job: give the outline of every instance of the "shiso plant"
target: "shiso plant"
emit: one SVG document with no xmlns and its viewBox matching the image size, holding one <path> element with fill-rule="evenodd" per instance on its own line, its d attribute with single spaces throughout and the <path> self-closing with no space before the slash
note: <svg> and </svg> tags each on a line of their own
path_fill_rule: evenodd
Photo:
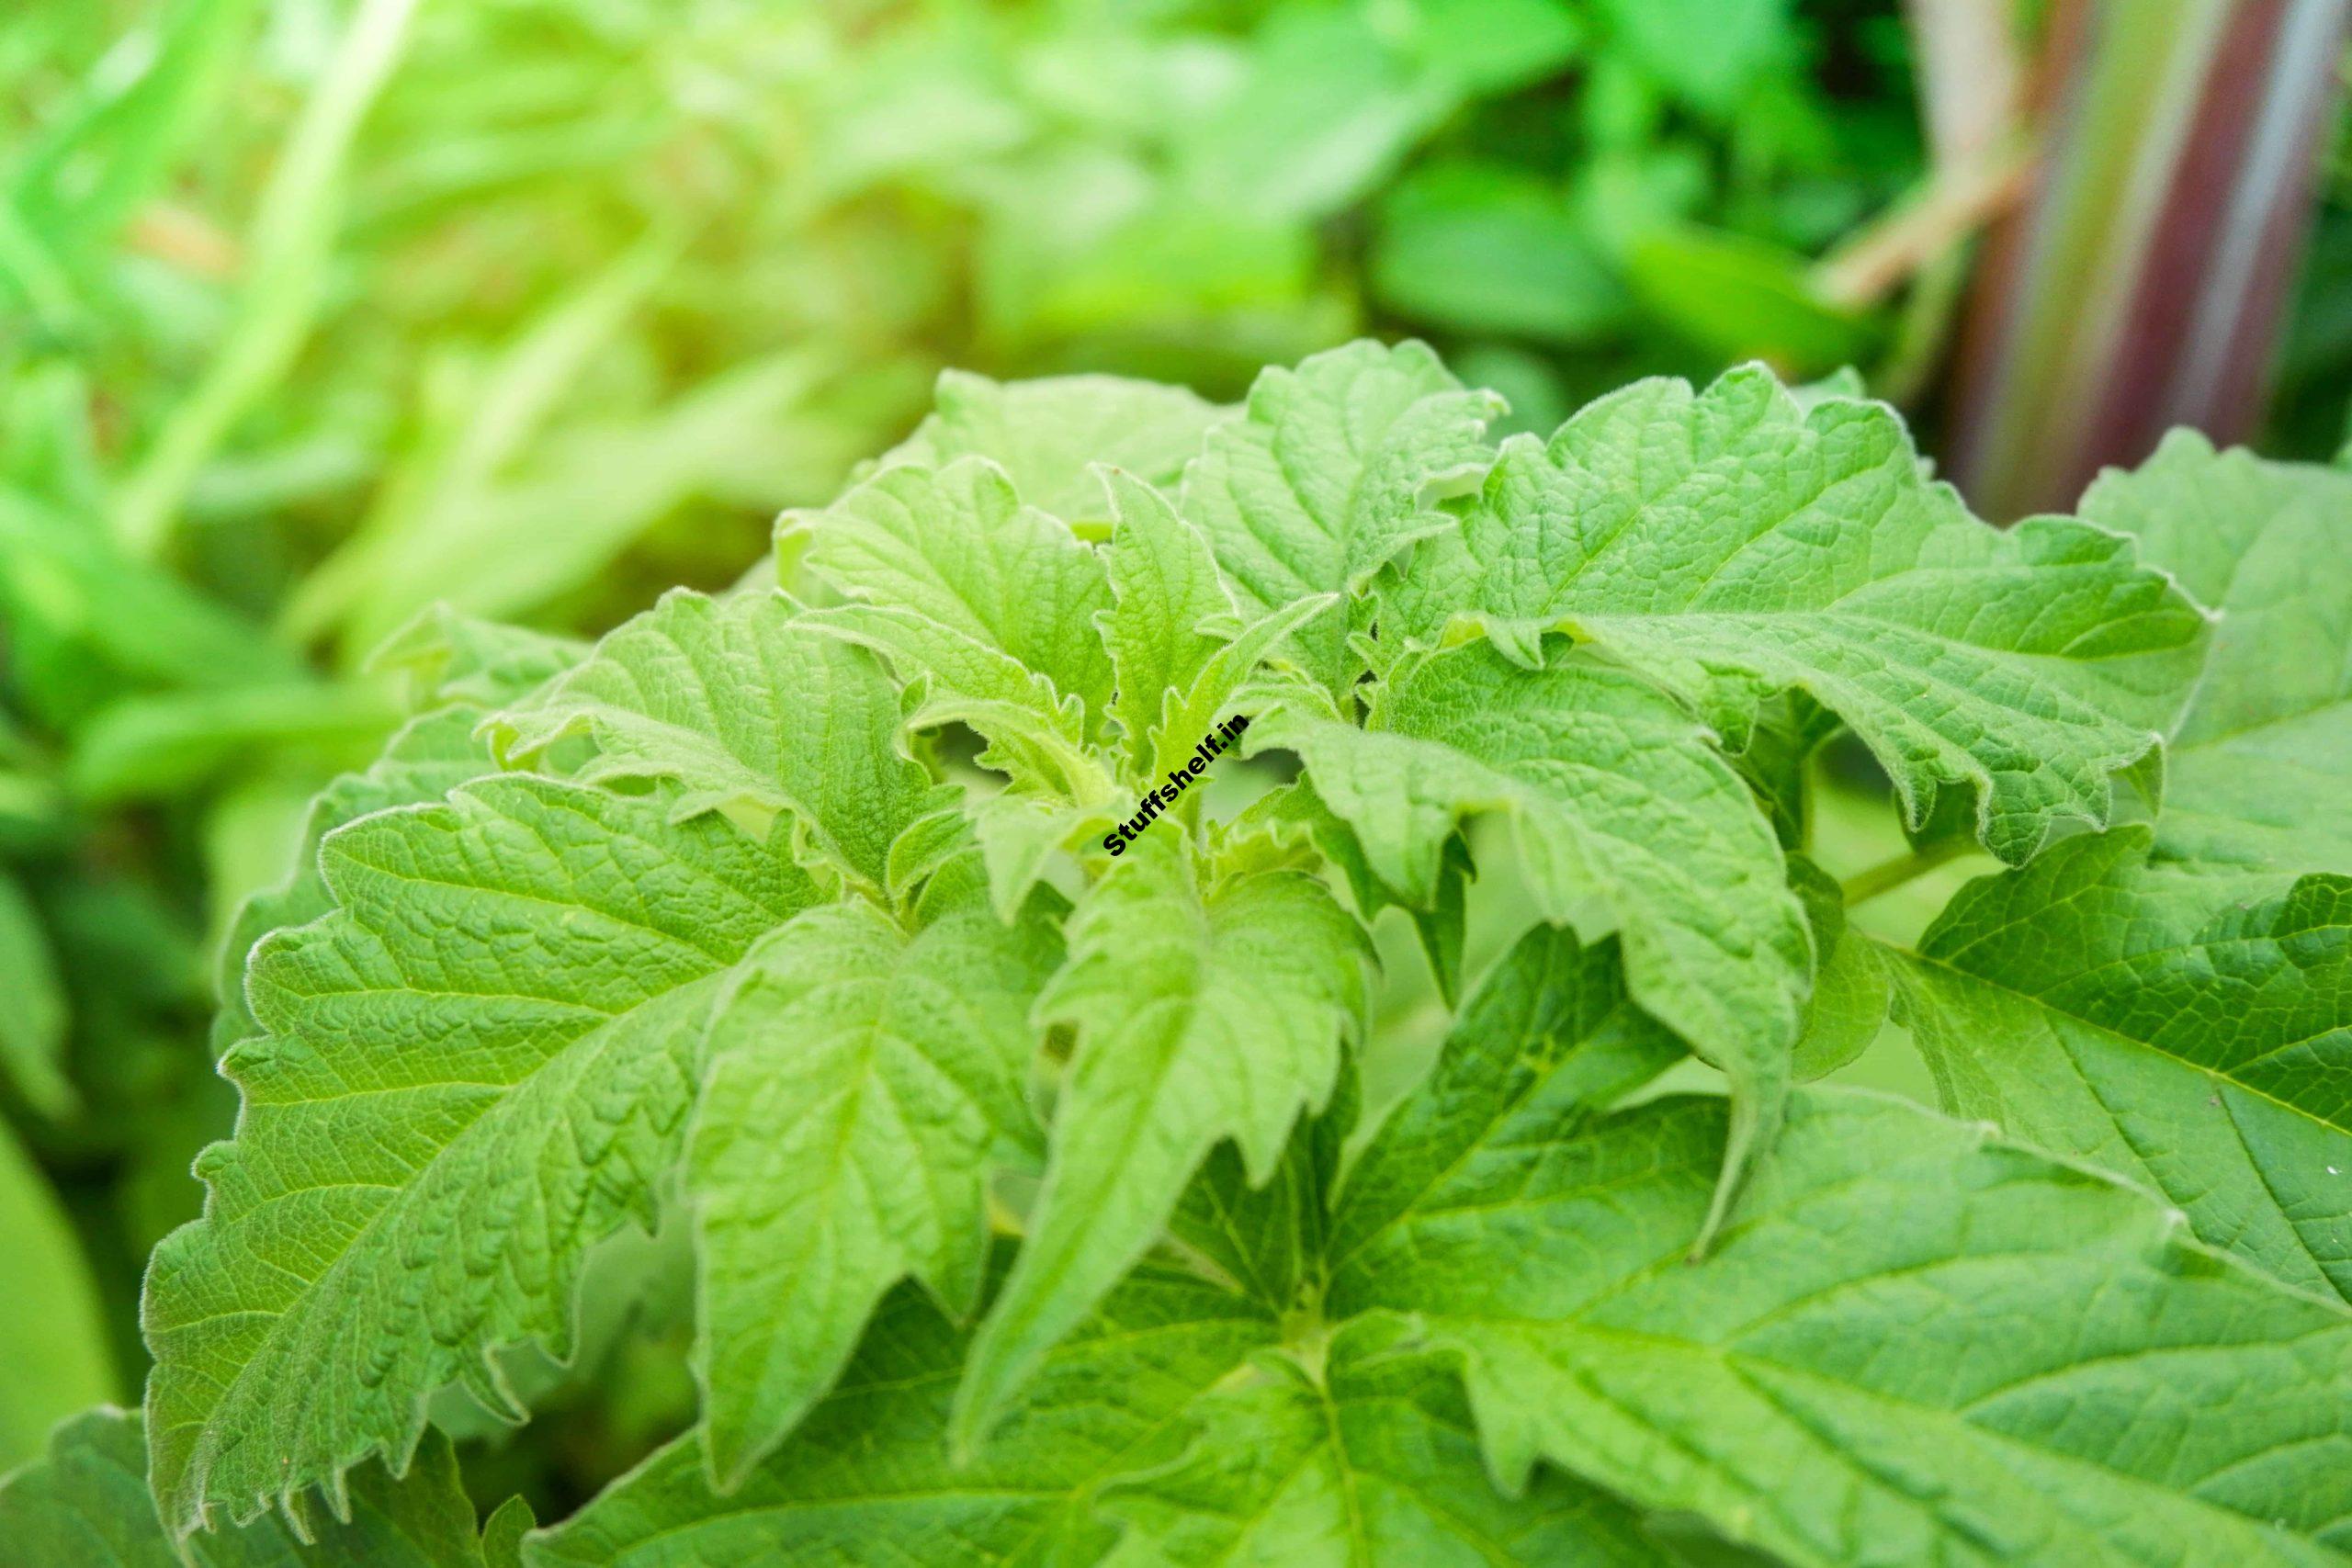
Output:
<svg viewBox="0 0 2352 1568">
<path fill-rule="evenodd" d="M 1922 464 L 1893 411 L 1837 384 L 1789 389 L 1762 368 L 1626 387 L 1542 438 L 1488 439 L 1501 408 L 1417 344 L 1357 344 L 1262 376 L 1240 408 L 1142 382 L 946 378 L 934 416 L 830 506 L 784 517 L 772 562 L 728 594 L 674 593 L 591 647 L 440 615 L 394 641 L 419 707 L 378 763 L 322 798 L 296 874 L 246 909 L 221 1067 L 243 1094 L 236 1136 L 206 1153 L 207 1212 L 155 1252 L 144 1307 L 154 1368 L 143 1416 L 86 1416 L 0 1494 L 0 1536 L 44 1564 L 107 1542 L 127 1560 L 609 1563 L 2333 1563 L 2352 1540 L 2352 474 L 2263 461 L 2182 434 L 2062 515 L 1990 528 Z M 427 1403 L 450 1387 L 520 1422 L 511 1351 L 575 1347 L 582 1271 L 609 1236 L 674 1223 L 691 1235 L 699 1423 L 560 1523 L 503 1507 L 480 1534 Z M 1875 758 L 1913 847 L 1903 865 L 1840 886 L 1813 858 L 1827 746 Z M 1847 898 L 1979 846 L 1996 864 L 1905 944 L 1848 920 Z M 1892 1015 L 1928 1060 L 1943 1111 L 1815 1080 L 1869 1047 Z M 1102 840 L 1230 714 L 1249 716 L 1231 753 L 1112 857 Z M 1383 1036 L 1403 964 L 1425 965 L 1448 1022 L 1425 1058 Z M 1476 964 L 1464 932 L 1506 872 L 1526 913 L 1507 952 Z M 1419 938 L 1376 963 L 1374 921 Z"/>
</svg>

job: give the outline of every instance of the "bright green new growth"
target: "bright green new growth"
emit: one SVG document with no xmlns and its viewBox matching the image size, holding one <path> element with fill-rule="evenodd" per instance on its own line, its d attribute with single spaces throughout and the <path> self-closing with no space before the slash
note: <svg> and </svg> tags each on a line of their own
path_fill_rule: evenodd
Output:
<svg viewBox="0 0 2352 1568">
<path fill-rule="evenodd" d="M 2351 1542 L 2341 1391 L 2352 1388 L 2348 892 L 2294 780 L 2346 745 L 2334 685 L 2256 713 L 2269 639 L 2236 640 L 2191 594 L 2241 592 L 2225 563 L 2173 566 L 2176 445 L 2139 477 L 2124 536 L 2061 517 L 1996 533 L 1926 477 L 1892 412 L 1834 390 L 1799 402 L 1757 368 L 1705 389 L 1645 382 L 1578 413 L 1548 443 L 1485 440 L 1497 400 L 1460 386 L 1424 347 L 1359 344 L 1266 376 L 1240 410 L 1131 382 L 943 383 L 940 412 L 831 505 L 785 519 L 774 570 L 718 598 L 677 592 L 585 651 L 446 618 L 399 641 L 422 711 L 376 769 L 331 791 L 313 821 L 317 866 L 246 911 L 257 946 L 222 1032 L 246 1104 L 235 1141 L 207 1153 L 208 1213 L 160 1248 L 150 1279 L 152 1481 L 170 1538 L 324 1490 L 372 1454 L 408 1457 L 444 1384 L 521 1418 L 498 1357 L 524 1340 L 565 1349 L 589 1250 L 675 1200 L 695 1241 L 701 1425 L 521 1553 L 529 1563 L 1660 1563 L 1753 1550 L 1782 1562 L 2318 1562 Z M 1843 727 L 1880 757 L 1915 829 L 1963 819 L 2012 869 L 1966 892 L 1912 953 L 1865 935 L 1806 852 L 1807 756 Z M 1414 920 L 1455 1016 L 1425 1077 L 1364 1105 L 1383 987 L 1368 928 L 1392 904 Z M 2231 856 L 2154 789 L 2158 738 L 2229 737 L 2235 821 L 2310 824 Z M 1960 1122 L 1870 1095 L 1792 1087 L 1863 1050 L 1892 1007 L 1912 1025 Z M 1506 854 L 1532 902 L 1508 957 L 1465 976 L 1478 862 Z M 2278 516 L 2232 534 L 2240 555 L 2324 532 L 2325 476 L 2264 470 Z M 1693 1055 L 1730 1090 L 1621 1103 Z M 1169 774 L 1233 714 L 1250 726 L 1179 792 Z M 2105 832 L 2117 773 L 2140 783 L 2154 825 Z M 2320 570 L 2296 614 L 2325 625 L 2342 587 Z M 2240 743 L 2276 718 L 2296 746 Z"/>
</svg>

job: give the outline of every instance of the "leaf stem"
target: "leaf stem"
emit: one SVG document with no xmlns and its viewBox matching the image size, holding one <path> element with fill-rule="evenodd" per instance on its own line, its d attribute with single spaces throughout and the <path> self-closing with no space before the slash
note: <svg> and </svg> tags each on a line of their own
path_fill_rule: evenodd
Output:
<svg viewBox="0 0 2352 1568">
<path fill-rule="evenodd" d="M 1950 862 L 1970 847 L 1965 839 L 1953 839 L 1910 851 L 1860 872 L 1841 884 L 1841 894 L 1849 908 L 1884 895 Z"/>
</svg>

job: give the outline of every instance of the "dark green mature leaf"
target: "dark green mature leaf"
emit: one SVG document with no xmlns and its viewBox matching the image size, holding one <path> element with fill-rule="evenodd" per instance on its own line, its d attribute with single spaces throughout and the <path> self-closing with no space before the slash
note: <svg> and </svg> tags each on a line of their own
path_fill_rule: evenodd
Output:
<svg viewBox="0 0 2352 1568">
<path fill-rule="evenodd" d="M 378 1465 L 359 1471 L 341 1496 L 348 1518 L 308 1517 L 309 1541 L 300 1540 L 276 1517 L 184 1543 L 187 1556 L 164 1529 L 146 1485 L 148 1458 L 139 1415 L 102 1407 L 65 1421 L 52 1434 L 46 1456 L 0 1482 L 0 1536 L 16 1568 L 483 1568 L 474 1516 L 447 1441 L 436 1433 L 423 1444 L 403 1477 L 394 1481 Z"/>
<path fill-rule="evenodd" d="M 1186 469 L 1180 506 L 1185 518 L 1204 531 L 1245 612 L 1260 614 L 1322 593 L 1352 594 L 1412 540 L 1445 525 L 1425 502 L 1430 487 L 1483 468 L 1490 455 L 1482 439 L 1486 423 L 1501 411 L 1493 394 L 1466 391 L 1423 344 L 1409 342 L 1393 348 L 1360 343 L 1306 359 L 1296 370 L 1266 370 L 1250 391 L 1246 417 L 1215 428 L 1204 454 Z M 1307 671 L 1335 696 L 1344 695 L 1356 673 L 1348 609 L 1336 605 L 1293 637 Z"/>
<path fill-rule="evenodd" d="M 1340 1069 L 1343 1043 L 1362 1026 L 1369 940 L 1317 879 L 1293 870 L 1246 871 L 1218 878 L 1170 829 L 1143 835 L 1075 908 L 1068 927 L 1069 960 L 1037 1002 L 1037 1020 L 1073 1026 L 1078 1043 L 1057 1104 L 1048 1170 L 1019 1258 L 975 1345 L 970 1374 L 958 1394 L 957 1440 L 975 1444 L 1047 1348 L 1080 1320 L 1154 1240 L 1201 1162 L 1220 1139 L 1233 1138 L 1255 1183 L 1270 1175 L 1295 1121 L 1328 1100 Z"/>
<path fill-rule="evenodd" d="M 815 899 L 816 888 L 786 859 L 714 816 L 679 821 L 661 796 L 628 798 L 545 779 L 501 776 L 459 787 L 441 805 L 378 813 L 328 835 L 321 865 L 335 910 L 263 943 L 253 959 L 248 993 L 265 1035 L 238 1044 L 222 1063 L 246 1097 L 236 1141 L 209 1149 L 198 1168 L 210 1186 L 206 1215 L 159 1247 L 151 1268 L 143 1318 L 157 1366 L 148 1392 L 156 1494 L 175 1536 L 222 1505 L 238 1518 L 334 1477 L 372 1450 L 404 1457 L 417 1438 L 423 1395 L 457 1378 L 493 1410 L 509 1406 L 488 1356 L 492 1348 L 536 1337 L 563 1350 L 581 1253 L 631 1217 L 649 1218 L 654 1178 L 674 1161 L 700 1072 L 703 1019 L 729 966 L 759 937 Z"/>
<path fill-rule="evenodd" d="M 1939 788 L 1956 785 L 1975 795 L 1979 836 L 2002 859 L 2022 862 L 2061 819 L 2107 820 L 2112 774 L 2141 761 L 2182 708 L 2202 658 L 2205 617 L 2114 535 L 2063 518 L 2033 518 L 2003 534 L 1972 519 L 1950 487 L 1927 480 L 1899 420 L 1883 405 L 1833 398 L 1804 411 L 1763 368 L 1729 372 L 1702 394 L 1679 381 L 1644 381 L 1588 406 L 1545 444 L 1510 440 L 1462 528 L 1417 552 L 1389 595 L 1389 613 L 1414 635 L 1434 638 L 1458 615 L 1476 620 L 1507 652 L 1532 665 L 1544 630 L 1571 629 L 1691 702 L 1739 749 L 1767 697 L 1796 686 L 1844 718 L 1889 770 L 1912 825 L 1924 821 Z"/>
<path fill-rule="evenodd" d="M 870 904 L 857 902 L 807 911 L 753 949 L 735 974 L 711 1032 L 712 1061 L 692 1135 L 688 1166 L 701 1280 L 700 1361 L 706 1433 L 714 1475 L 732 1487 L 831 1385 L 886 1290 L 910 1274 L 960 1314 L 976 1306 L 987 1255 L 986 1179 L 999 1157 L 1042 1150 L 1023 1094 L 1035 1043 L 1028 1012 L 1059 955 L 1059 936 L 1041 919 L 1007 926 L 988 907 L 967 908 L 912 933 Z"/>
<path fill-rule="evenodd" d="M 1616 941 L 1584 945 L 1566 928 L 1539 927 L 1526 934 L 1498 964 L 1464 1008 L 1430 1078 L 1397 1108 L 1354 1163 L 1333 1209 L 1326 1271 L 1343 1278 L 1352 1260 L 1448 1182 L 1548 1132 L 1576 1114 L 1605 1108 L 1682 1059 L 1683 1045 L 1630 1001 L 1620 946 Z"/>
<path fill-rule="evenodd" d="M 2239 448 L 2218 453 L 2202 435 L 2185 430 L 2174 432 L 2139 470 L 2104 474 L 2083 498 L 2084 516 L 2135 536 L 2145 558 L 2171 571 L 2189 592 L 2222 612 L 2204 679 L 2168 746 L 2166 790 L 2155 848 L 2159 859 L 2282 872 L 2352 872 L 2352 576 L 2340 564 L 2352 553 L 2352 472 L 2320 466 L 2266 462 Z"/>
<path fill-rule="evenodd" d="M 2352 1375 L 2352 1315 L 2199 1247 L 2136 1190 L 1890 1100 L 1808 1089 L 1712 1258 L 1690 1266 L 1680 1243 L 1704 1213 L 1726 1129 L 1721 1101 L 1669 1099 L 1598 1121 L 1577 1112 L 1485 1140 L 1363 1236 L 1332 1278 L 1333 1311 L 1394 1311 L 1461 1356 L 1479 1430 L 1497 1475 L 1508 1483 L 1546 1458 L 1645 1508 L 1697 1515 L 1725 1539 L 1797 1564 L 1958 1561 L 2029 1564 L 2335 1562 L 2352 1493 L 2340 1402 L 2310 1397 Z"/>
<path fill-rule="evenodd" d="M 1733 1077 L 1743 1113 L 1730 1173 L 1735 1179 L 1775 1123 L 1811 978 L 1812 954 L 1804 911 L 1787 885 L 1780 846 L 1744 785 L 1677 703 L 1620 669 L 1555 646 L 1548 666 L 1521 670 L 1485 643 L 1412 659 L 1375 693 L 1365 728 L 1295 710 L 1271 716 L 1246 731 L 1252 747 L 1279 746 L 1296 751 L 1323 802 L 1352 828 L 1373 871 L 1408 904 L 1434 905 L 1445 846 L 1469 816 L 1493 810 L 1509 816 L 1524 876 L 1546 919 L 1566 923 L 1596 900 L 1623 932 L 1634 997 Z"/>
<path fill-rule="evenodd" d="M 2010 1134 L 2144 1182 L 2179 1205 L 2199 1235 L 2297 1286 L 2352 1300 L 2352 878 L 2325 874 L 2247 884 L 2147 866 L 2150 835 L 2139 827 L 2067 840 L 2019 872 L 1981 879 L 1965 887 L 1899 967 L 1905 1020 L 1928 1059 L 1948 1109 L 1996 1120 Z"/>
</svg>

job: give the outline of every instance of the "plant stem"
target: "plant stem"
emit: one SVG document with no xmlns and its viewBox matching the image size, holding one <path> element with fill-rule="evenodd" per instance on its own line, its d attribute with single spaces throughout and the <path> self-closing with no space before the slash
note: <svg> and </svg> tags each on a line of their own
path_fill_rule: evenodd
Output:
<svg viewBox="0 0 2352 1568">
<path fill-rule="evenodd" d="M 1969 847 L 1965 840 L 1946 840 L 1927 847 L 1913 850 L 1860 872 L 1841 884 L 1841 894 L 1849 908 L 1884 895 L 1948 863 Z"/>
</svg>

